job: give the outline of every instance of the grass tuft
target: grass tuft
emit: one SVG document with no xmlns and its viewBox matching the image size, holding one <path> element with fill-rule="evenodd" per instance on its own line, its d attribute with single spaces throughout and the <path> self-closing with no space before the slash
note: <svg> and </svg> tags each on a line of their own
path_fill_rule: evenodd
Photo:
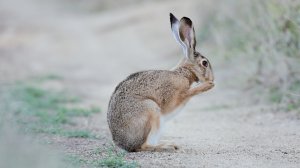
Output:
<svg viewBox="0 0 300 168">
<path fill-rule="evenodd" d="M 133 161 L 129 161 L 125 160 L 125 155 L 127 153 L 123 151 L 119 152 L 114 151 L 110 149 L 108 149 L 107 154 L 108 152 L 108 157 L 107 155 L 104 159 L 97 161 L 96 161 L 92 164 L 96 166 L 96 167 L 100 167 L 117 168 L 134 168 L 138 167 L 138 166 L 137 162 Z"/>
<path fill-rule="evenodd" d="M 133 161 L 129 161 L 125 159 L 126 153 L 125 151 L 117 151 L 116 152 L 114 144 L 107 149 L 105 150 L 101 148 L 94 149 L 96 150 L 92 152 L 92 155 L 103 158 L 101 159 L 94 159 L 84 158 L 74 155 L 76 156 L 69 156 L 65 158 L 65 162 L 70 163 L 75 167 L 84 167 L 82 166 L 88 167 L 92 167 L 96 168 L 100 167 L 113 168 L 134 168 L 139 167 L 137 162 Z"/>
</svg>

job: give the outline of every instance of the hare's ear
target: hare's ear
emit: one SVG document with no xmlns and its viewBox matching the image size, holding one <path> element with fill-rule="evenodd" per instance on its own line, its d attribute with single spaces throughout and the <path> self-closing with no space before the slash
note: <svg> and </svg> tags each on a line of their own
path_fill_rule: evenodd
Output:
<svg viewBox="0 0 300 168">
<path fill-rule="evenodd" d="M 172 31 L 174 36 L 176 40 L 182 47 L 184 51 L 185 56 L 192 61 L 194 60 L 194 56 L 193 58 L 192 53 L 194 53 L 196 44 L 194 28 L 192 22 L 189 18 L 185 17 L 181 18 L 180 22 L 171 12 L 170 14 L 170 19 Z"/>
</svg>

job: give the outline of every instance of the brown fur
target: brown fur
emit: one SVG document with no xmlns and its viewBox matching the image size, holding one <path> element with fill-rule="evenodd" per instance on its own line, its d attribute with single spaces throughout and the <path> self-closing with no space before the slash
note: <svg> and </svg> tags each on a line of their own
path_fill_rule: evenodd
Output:
<svg viewBox="0 0 300 168">
<path fill-rule="evenodd" d="M 135 73 L 131 75 L 117 86 L 110 100 L 108 111 L 108 122 L 113 138 L 117 145 L 126 150 L 130 151 L 134 151 L 141 148 L 146 141 L 147 137 L 151 130 L 156 130 L 159 125 L 159 114 L 164 115 L 171 113 L 174 109 L 188 101 L 192 96 L 205 91 L 213 87 L 213 83 L 207 82 L 200 87 L 190 88 L 191 84 L 198 80 L 191 65 L 187 63 L 179 67 L 173 71 L 163 70 L 146 71 Z"/>
<path fill-rule="evenodd" d="M 152 70 L 139 72 L 132 74 L 118 85 L 112 95 L 109 104 L 107 118 L 112 137 L 116 145 L 128 151 L 161 151 L 169 149 L 177 149 L 176 145 L 169 145 L 163 144 L 155 146 L 148 145 L 149 136 L 156 133 L 160 127 L 160 117 L 170 114 L 178 107 L 184 104 L 193 96 L 208 90 L 214 86 L 213 81 L 213 75 L 211 67 L 207 59 L 199 53 L 194 50 L 192 55 L 193 59 L 184 58 L 175 70 Z M 200 81 L 204 83 L 191 89 L 192 84 Z M 208 63 L 208 67 L 204 67 L 201 63 L 205 59 Z M 191 22 L 189 26 L 191 27 Z"/>
</svg>

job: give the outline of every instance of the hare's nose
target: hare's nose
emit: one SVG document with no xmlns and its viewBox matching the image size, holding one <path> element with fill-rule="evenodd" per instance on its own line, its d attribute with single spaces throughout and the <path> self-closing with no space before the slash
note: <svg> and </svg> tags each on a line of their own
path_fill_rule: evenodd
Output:
<svg viewBox="0 0 300 168">
<path fill-rule="evenodd" d="M 214 79 L 213 75 L 210 75 L 204 79 L 207 81 L 214 81 Z"/>
</svg>

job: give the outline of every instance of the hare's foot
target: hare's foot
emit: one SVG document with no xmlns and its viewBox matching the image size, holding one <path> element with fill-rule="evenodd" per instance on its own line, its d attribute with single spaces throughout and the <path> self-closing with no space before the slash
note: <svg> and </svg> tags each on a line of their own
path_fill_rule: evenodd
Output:
<svg viewBox="0 0 300 168">
<path fill-rule="evenodd" d="M 162 143 L 160 145 L 174 147 L 176 151 L 177 150 L 179 149 L 179 146 L 175 144 L 174 143 L 167 140 L 161 140 L 160 142 Z"/>
<path fill-rule="evenodd" d="M 161 144 L 153 146 L 154 145 L 152 145 L 145 144 L 141 146 L 141 148 L 136 150 L 137 152 L 144 151 L 160 152 L 174 152 L 180 148 L 176 145 L 172 144 Z"/>
</svg>

